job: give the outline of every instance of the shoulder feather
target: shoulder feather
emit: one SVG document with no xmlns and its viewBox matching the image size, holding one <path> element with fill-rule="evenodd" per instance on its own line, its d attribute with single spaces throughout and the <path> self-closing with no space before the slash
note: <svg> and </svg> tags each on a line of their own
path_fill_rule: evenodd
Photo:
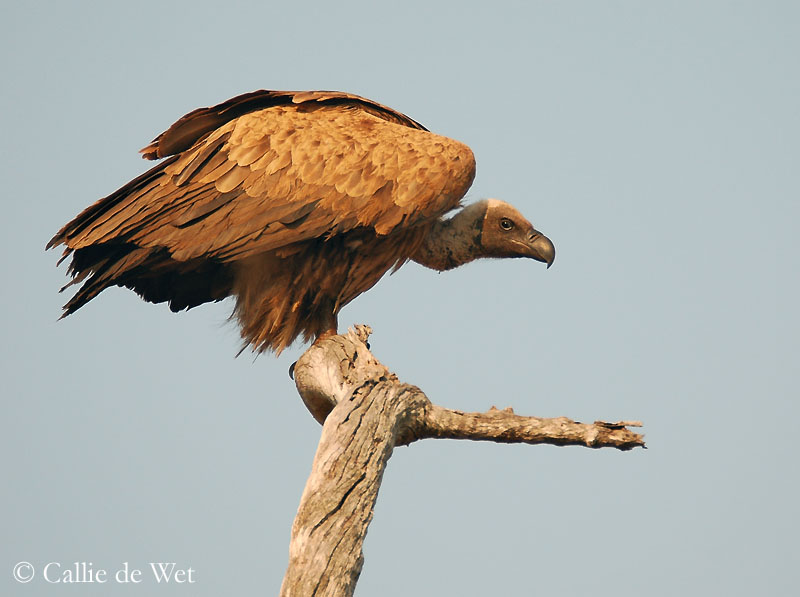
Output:
<svg viewBox="0 0 800 597">
<path fill-rule="evenodd" d="M 157 137 L 146 147 L 139 151 L 147 159 L 157 159 L 178 153 L 187 149 L 205 136 L 225 123 L 247 113 L 279 105 L 321 104 L 326 105 L 357 106 L 385 120 L 421 130 L 428 130 L 419 123 L 399 112 L 371 100 L 350 93 L 331 91 L 287 91 L 259 90 L 249 93 L 240 95 L 214 106 L 196 109 L 179 119 L 166 131 Z"/>
</svg>

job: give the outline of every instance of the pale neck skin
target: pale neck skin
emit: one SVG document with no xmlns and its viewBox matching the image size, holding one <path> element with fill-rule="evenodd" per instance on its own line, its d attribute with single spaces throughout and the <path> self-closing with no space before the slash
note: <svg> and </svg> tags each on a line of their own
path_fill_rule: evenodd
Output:
<svg viewBox="0 0 800 597">
<path fill-rule="evenodd" d="M 449 270 L 472 261 L 482 256 L 481 235 L 484 217 L 489 203 L 485 200 L 467 206 L 449 219 L 436 222 L 423 244 L 412 258 L 412 260 L 426 267 L 439 271 Z"/>
</svg>

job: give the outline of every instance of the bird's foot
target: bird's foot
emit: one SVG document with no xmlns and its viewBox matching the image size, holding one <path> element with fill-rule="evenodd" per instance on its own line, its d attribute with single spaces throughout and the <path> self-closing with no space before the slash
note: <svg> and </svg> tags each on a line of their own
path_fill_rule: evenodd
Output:
<svg viewBox="0 0 800 597">
<path fill-rule="evenodd" d="M 329 328 L 318 335 L 316 339 L 314 340 L 313 345 L 316 345 L 322 341 L 330 337 L 334 336 L 338 334 L 337 328 Z"/>
<path fill-rule="evenodd" d="M 338 335 L 338 331 L 334 327 L 324 331 L 317 337 L 313 343 L 313 345 L 317 345 L 320 342 L 332 336 Z M 370 349 L 371 347 L 369 342 L 365 342 L 367 349 Z"/>
</svg>

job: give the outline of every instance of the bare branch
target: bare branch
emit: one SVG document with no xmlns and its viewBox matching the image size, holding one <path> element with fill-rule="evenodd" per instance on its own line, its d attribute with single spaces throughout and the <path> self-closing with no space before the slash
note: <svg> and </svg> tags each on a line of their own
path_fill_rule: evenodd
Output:
<svg viewBox="0 0 800 597">
<path fill-rule="evenodd" d="M 289 565 L 281 590 L 282 596 L 334 595 L 338 597 L 352 595 L 363 563 L 362 545 L 371 518 L 384 470 L 395 446 L 427 438 L 471 439 L 495 442 L 613 447 L 622 450 L 644 445 L 643 437 L 626 428 L 642 424 L 631 422 L 582 424 L 563 417 L 552 419 L 517 416 L 510 408 L 501 411 L 493 408 L 486 413 L 464 413 L 433 405 L 419 388 L 403 383 L 373 356 L 365 344 L 371 331 L 367 326 L 357 326 L 345 335 L 333 336 L 315 342 L 297 362 L 294 371 L 297 388 L 309 411 L 323 426 L 323 432 L 292 530 Z"/>
<path fill-rule="evenodd" d="M 600 421 L 589 424 L 580 423 L 564 417 L 554 418 L 541 418 L 515 415 L 511 408 L 499 411 L 494 407 L 485 413 L 467 413 L 432 405 L 426 412 L 422 438 L 435 438 L 462 439 L 508 443 L 568 445 L 581 445 L 594 448 L 609 447 L 627 450 L 637 447 L 644 447 L 643 436 L 628 430 L 626 426 L 642 426 L 638 421 L 611 423 Z"/>
</svg>

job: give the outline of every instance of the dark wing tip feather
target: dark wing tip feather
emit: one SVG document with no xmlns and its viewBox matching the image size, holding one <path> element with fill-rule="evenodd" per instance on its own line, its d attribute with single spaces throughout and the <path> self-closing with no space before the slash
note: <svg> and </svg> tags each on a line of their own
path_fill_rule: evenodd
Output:
<svg viewBox="0 0 800 597">
<path fill-rule="evenodd" d="M 45 251 L 49 250 L 66 243 L 67 231 L 71 223 L 71 222 L 62 227 L 47 243 L 45 247 Z M 58 261 L 58 265 L 68 256 L 71 251 L 71 248 L 65 248 L 64 253 Z"/>
<path fill-rule="evenodd" d="M 61 243 L 60 237 L 60 233 L 58 233 L 52 237 L 47 243 L 45 247 L 45 251 L 49 250 L 57 246 L 57 245 Z"/>
</svg>

